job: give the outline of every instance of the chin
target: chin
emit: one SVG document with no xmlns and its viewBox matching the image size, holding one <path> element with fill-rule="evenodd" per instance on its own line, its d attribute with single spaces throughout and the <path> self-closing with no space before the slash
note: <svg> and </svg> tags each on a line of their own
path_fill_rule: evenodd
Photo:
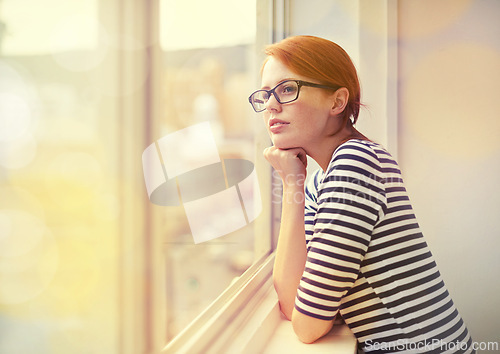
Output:
<svg viewBox="0 0 500 354">
<path fill-rule="evenodd" d="M 282 139 L 284 138 L 277 136 L 279 137 L 276 137 L 272 138 L 273 145 L 277 148 L 282 149 L 288 149 L 295 148 L 299 147 L 297 143 L 295 142 L 293 142 L 288 139 Z"/>
</svg>

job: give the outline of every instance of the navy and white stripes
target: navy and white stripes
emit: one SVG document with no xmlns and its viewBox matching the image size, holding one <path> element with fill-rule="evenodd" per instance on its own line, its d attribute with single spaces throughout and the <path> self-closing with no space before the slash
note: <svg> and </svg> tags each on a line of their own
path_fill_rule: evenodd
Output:
<svg viewBox="0 0 500 354">
<path fill-rule="evenodd" d="M 295 308 L 302 313 L 322 320 L 332 320 L 339 312 L 353 332 L 365 352 L 472 353 L 470 336 L 444 284 L 432 255 L 422 235 L 414 214 L 397 164 L 388 152 L 379 145 L 368 141 L 350 140 L 339 147 L 335 152 L 326 173 L 320 170 L 310 179 L 306 187 L 305 223 L 307 248 L 307 263 L 298 289 Z"/>
</svg>

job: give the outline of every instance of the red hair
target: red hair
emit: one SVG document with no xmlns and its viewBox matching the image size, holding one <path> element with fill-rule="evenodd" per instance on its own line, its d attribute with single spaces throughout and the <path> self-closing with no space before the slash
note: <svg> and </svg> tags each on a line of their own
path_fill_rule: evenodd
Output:
<svg viewBox="0 0 500 354">
<path fill-rule="evenodd" d="M 280 42 L 267 46 L 265 52 L 269 57 L 272 56 L 279 60 L 292 71 L 298 74 L 317 81 L 324 85 L 345 87 L 349 92 L 349 98 L 342 118 L 345 120 L 346 125 L 352 116 L 352 123 L 356 123 L 361 105 L 360 98 L 360 86 L 356 69 L 351 59 L 344 49 L 335 43 L 322 38 L 311 36 L 294 36 L 285 39 Z"/>
</svg>

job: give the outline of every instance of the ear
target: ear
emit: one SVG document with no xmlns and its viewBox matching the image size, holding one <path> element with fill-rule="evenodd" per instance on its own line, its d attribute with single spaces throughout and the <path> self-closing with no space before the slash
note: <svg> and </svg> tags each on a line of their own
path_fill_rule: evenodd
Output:
<svg viewBox="0 0 500 354">
<path fill-rule="evenodd" d="M 342 87 L 335 92 L 333 98 L 333 104 L 331 108 L 331 112 L 333 115 L 337 115 L 341 114 L 344 110 L 348 102 L 349 96 L 349 92 L 347 88 L 343 87 Z"/>
</svg>

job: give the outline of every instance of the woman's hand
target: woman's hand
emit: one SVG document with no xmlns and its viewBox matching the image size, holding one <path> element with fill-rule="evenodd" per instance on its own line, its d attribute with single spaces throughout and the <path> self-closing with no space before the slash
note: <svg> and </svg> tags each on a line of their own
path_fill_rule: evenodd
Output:
<svg viewBox="0 0 500 354">
<path fill-rule="evenodd" d="M 273 167 L 279 174 L 283 182 L 284 186 L 303 186 L 306 177 L 307 157 L 305 150 L 301 148 L 281 149 L 272 146 L 264 150 L 264 156 Z"/>
</svg>

